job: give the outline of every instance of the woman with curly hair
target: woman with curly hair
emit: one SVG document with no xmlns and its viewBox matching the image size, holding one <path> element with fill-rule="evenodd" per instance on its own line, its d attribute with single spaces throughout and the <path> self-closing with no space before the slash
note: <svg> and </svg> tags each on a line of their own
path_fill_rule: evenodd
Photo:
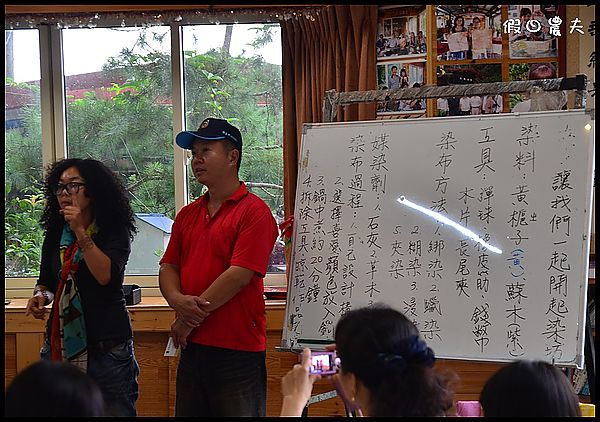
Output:
<svg viewBox="0 0 600 422">
<path fill-rule="evenodd" d="M 41 222 L 45 234 L 39 278 L 26 308 L 26 315 L 32 314 L 34 318 L 45 319 L 47 304 L 52 304 L 47 326 L 45 343 L 40 352 L 41 358 L 56 361 L 67 361 L 91 375 L 102 391 L 109 415 L 133 416 L 137 414 L 135 404 L 138 397 L 138 383 L 139 367 L 134 354 L 132 329 L 124 297 L 123 286 L 125 267 L 130 254 L 131 241 L 136 232 L 133 214 L 127 193 L 115 174 L 101 162 L 91 159 L 68 158 L 51 164 L 48 169 L 44 188 L 46 203 Z"/>
<path fill-rule="evenodd" d="M 433 351 L 420 337 L 417 327 L 402 313 L 388 306 L 375 304 L 371 306 L 352 310 L 344 314 L 337 323 L 335 333 L 335 345 L 327 349 L 336 349 L 340 370 L 331 379 L 346 406 L 346 410 L 367 416 L 387 417 L 392 416 L 444 416 L 452 409 L 454 384 L 459 378 L 454 372 L 439 373 L 433 370 L 435 359 Z M 311 350 L 305 347 L 301 364 L 297 364 L 282 379 L 283 406 L 281 416 L 299 416 L 310 397 L 313 383 L 322 375 L 310 374 Z"/>
</svg>

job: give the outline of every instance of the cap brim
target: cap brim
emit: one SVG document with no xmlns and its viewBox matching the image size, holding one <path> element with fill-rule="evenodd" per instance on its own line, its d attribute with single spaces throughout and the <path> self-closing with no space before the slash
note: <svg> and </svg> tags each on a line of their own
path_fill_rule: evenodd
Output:
<svg viewBox="0 0 600 422">
<path fill-rule="evenodd" d="M 176 137 L 176 143 L 180 148 L 191 150 L 193 145 L 193 142 L 197 140 L 208 140 L 206 141 L 215 140 L 221 140 L 226 139 L 225 136 L 209 137 L 201 136 L 197 134 L 197 132 L 188 131 L 184 131 L 179 133 Z"/>
</svg>

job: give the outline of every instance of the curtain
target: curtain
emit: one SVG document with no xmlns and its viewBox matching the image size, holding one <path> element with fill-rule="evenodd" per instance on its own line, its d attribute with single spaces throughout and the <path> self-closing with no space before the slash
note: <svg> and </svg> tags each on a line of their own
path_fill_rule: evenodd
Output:
<svg viewBox="0 0 600 422">
<path fill-rule="evenodd" d="M 322 11 L 312 19 L 291 19 L 282 22 L 283 118 L 284 192 L 285 217 L 293 215 L 297 181 L 298 159 L 300 152 L 302 127 L 304 123 L 322 123 L 323 111 L 323 99 L 326 91 L 334 89 L 338 92 L 373 90 L 377 89 L 376 64 L 377 6 L 365 5 L 332 5 L 324 7 Z M 336 121 L 374 120 L 376 116 L 376 103 L 371 103 L 349 105 L 338 111 Z"/>
</svg>

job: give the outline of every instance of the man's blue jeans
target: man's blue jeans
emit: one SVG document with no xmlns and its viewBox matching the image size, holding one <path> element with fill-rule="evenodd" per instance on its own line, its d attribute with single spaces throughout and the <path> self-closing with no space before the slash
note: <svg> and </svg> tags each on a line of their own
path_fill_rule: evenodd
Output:
<svg viewBox="0 0 600 422">
<path fill-rule="evenodd" d="M 133 340 L 129 340 L 115 345 L 106 351 L 94 350 L 88 350 L 88 365 L 87 374 L 96 381 L 102 392 L 105 404 L 105 410 L 106 416 L 137 416 L 135 405 L 139 395 L 139 388 L 137 380 L 140 370 L 134 354 Z M 50 346 L 47 339 L 40 352 L 42 359 L 51 359 Z"/>
<path fill-rule="evenodd" d="M 176 378 L 176 403 L 175 416 L 252 416 L 261 417 L 266 415 L 266 353 L 241 351 L 200 345 L 192 343 L 188 343 L 187 347 L 182 350 Z"/>
</svg>

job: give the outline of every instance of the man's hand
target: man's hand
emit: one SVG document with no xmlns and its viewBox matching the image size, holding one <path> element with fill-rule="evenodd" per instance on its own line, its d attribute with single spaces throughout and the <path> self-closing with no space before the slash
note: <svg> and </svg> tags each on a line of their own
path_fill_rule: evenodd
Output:
<svg viewBox="0 0 600 422">
<path fill-rule="evenodd" d="M 28 301 L 26 308 L 25 316 L 32 314 L 34 318 L 43 320 L 45 319 L 45 315 L 47 311 L 44 304 L 46 299 L 42 296 L 32 296 Z"/>
<path fill-rule="evenodd" d="M 185 349 L 187 345 L 187 338 L 191 332 L 195 328 L 186 324 L 180 319 L 176 319 L 171 325 L 171 329 L 170 336 L 172 337 L 175 348 L 181 347 Z"/>
<path fill-rule="evenodd" d="M 201 324 L 204 319 L 210 314 L 206 309 L 210 303 L 205 299 L 198 296 L 188 295 L 181 295 L 177 301 L 173 303 L 173 307 L 177 314 L 177 318 L 182 320 L 187 326 L 196 327 Z"/>
</svg>

